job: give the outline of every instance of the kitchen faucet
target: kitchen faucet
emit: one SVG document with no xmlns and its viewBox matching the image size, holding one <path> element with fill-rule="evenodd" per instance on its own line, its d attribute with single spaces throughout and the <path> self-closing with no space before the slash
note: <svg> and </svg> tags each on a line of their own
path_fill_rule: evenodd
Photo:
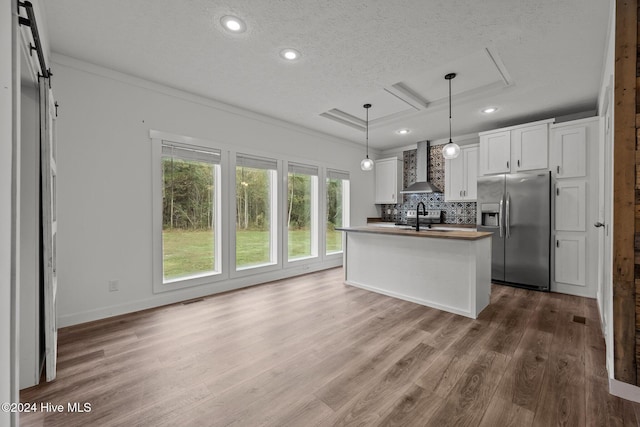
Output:
<svg viewBox="0 0 640 427">
<path fill-rule="evenodd" d="M 416 231 L 420 231 L 419 219 L 420 217 L 420 205 L 422 205 L 422 215 L 425 216 L 426 216 L 426 207 L 424 203 L 423 202 L 419 202 L 416 208 Z"/>
</svg>

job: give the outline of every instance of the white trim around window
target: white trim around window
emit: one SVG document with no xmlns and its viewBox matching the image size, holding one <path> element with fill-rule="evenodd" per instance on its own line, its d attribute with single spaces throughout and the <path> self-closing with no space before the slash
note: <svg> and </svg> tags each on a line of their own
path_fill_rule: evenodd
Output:
<svg viewBox="0 0 640 427">
<path fill-rule="evenodd" d="M 304 269 L 309 265 L 322 262 L 323 258 L 320 249 L 320 236 L 321 228 L 320 224 L 321 212 L 321 204 L 319 199 L 320 191 L 319 192 L 321 168 L 314 166 L 290 161 L 285 163 L 284 169 L 287 171 L 283 175 L 281 191 L 283 203 L 281 208 L 283 212 L 281 229 L 282 251 L 281 256 L 284 262 L 286 268 L 298 267 L 302 265 Z M 311 176 L 310 203 L 310 255 L 297 257 L 293 258 L 289 258 L 289 232 L 288 221 L 289 199 L 289 173 Z"/>
<path fill-rule="evenodd" d="M 224 232 L 221 207 L 225 191 L 222 182 L 223 171 L 222 166 L 226 155 L 219 149 L 213 148 L 210 142 L 197 140 L 190 138 L 173 136 L 169 138 L 164 134 L 151 131 L 152 171 L 152 262 L 153 292 L 158 293 L 203 285 L 229 278 L 223 266 L 226 256 L 224 249 Z M 164 276 L 163 241 L 163 175 L 162 158 L 172 154 L 184 159 L 200 161 L 217 166 L 213 168 L 215 189 L 213 202 L 214 218 L 214 263 L 212 271 L 166 280 Z"/>
<path fill-rule="evenodd" d="M 328 187 L 326 182 L 330 179 L 335 180 L 340 180 L 342 185 L 341 191 L 342 219 L 342 226 L 347 228 L 350 224 L 350 176 L 348 172 L 332 169 L 327 169 L 324 181 L 323 196 L 326 201 L 322 204 L 324 209 L 323 216 L 324 220 L 322 229 L 323 251 L 323 260 L 329 261 L 341 258 L 343 257 L 344 245 L 344 234 L 343 232 L 341 250 L 329 253 L 328 254 L 326 245 L 327 241 L 328 204 L 326 203 Z"/>
<path fill-rule="evenodd" d="M 326 195 L 326 176 L 345 180 L 346 186 L 343 190 L 343 225 L 348 225 L 349 217 L 348 173 L 298 158 L 292 159 L 250 149 L 240 151 L 237 146 L 158 131 L 150 130 L 152 162 L 152 244 L 153 292 L 158 293 L 192 287 L 212 285 L 211 290 L 222 289 L 226 290 L 239 288 L 252 284 L 261 283 L 261 276 L 267 281 L 282 277 L 339 266 L 342 262 L 342 251 L 326 255 L 326 226 L 327 218 Z M 220 164 L 214 180 L 218 188 L 216 192 L 216 203 L 220 207 L 216 219 L 214 236 L 216 241 L 215 257 L 216 265 L 214 274 L 207 273 L 169 281 L 163 281 L 162 214 L 163 207 L 162 192 L 163 188 L 162 149 L 163 141 L 170 141 L 177 149 L 185 147 L 184 156 L 192 160 Z M 269 185 L 273 198 L 269 214 L 273 224 L 270 241 L 272 263 L 236 269 L 236 161 L 238 154 L 249 162 L 247 166 L 263 166 L 275 171 Z M 288 260 L 287 194 L 289 169 L 302 174 L 317 175 L 313 191 L 312 221 L 316 223 L 316 229 L 312 236 L 312 256 Z"/>
<path fill-rule="evenodd" d="M 279 208 L 282 203 L 282 193 L 278 185 L 279 179 L 282 175 L 282 160 L 231 151 L 229 157 L 230 166 L 228 186 L 230 190 L 230 202 L 228 206 L 228 210 L 230 241 L 229 253 L 230 263 L 229 273 L 231 278 L 242 277 L 282 269 L 281 245 L 280 232 L 280 221 L 278 215 Z M 270 224 L 269 237 L 270 261 L 265 263 L 238 267 L 237 262 L 237 247 L 238 243 L 236 226 L 237 220 L 237 213 L 236 204 L 237 200 L 236 187 L 236 170 L 239 165 L 255 169 L 262 169 L 270 171 L 269 182 L 269 189 L 271 197 L 269 204 L 269 220 Z"/>
</svg>

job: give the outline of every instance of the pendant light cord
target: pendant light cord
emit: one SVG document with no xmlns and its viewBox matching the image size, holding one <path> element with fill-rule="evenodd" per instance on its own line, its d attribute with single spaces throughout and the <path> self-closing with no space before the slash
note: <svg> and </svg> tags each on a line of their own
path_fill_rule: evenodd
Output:
<svg viewBox="0 0 640 427">
<path fill-rule="evenodd" d="M 369 158 L 368 153 L 368 148 L 369 130 L 369 121 L 368 114 L 369 108 L 366 108 L 366 156 L 367 160 Z"/>
<path fill-rule="evenodd" d="M 450 144 L 452 141 L 452 120 L 451 93 L 451 80 L 453 79 L 448 79 L 449 81 L 449 122 L 450 140 Z"/>
<path fill-rule="evenodd" d="M 369 122 L 368 113 L 369 109 L 371 106 L 371 104 L 366 104 L 362 107 L 364 107 L 366 111 L 366 156 L 367 160 L 369 158 L 368 153 L 368 149 L 369 129 Z"/>
<path fill-rule="evenodd" d="M 443 157 L 448 160 L 456 158 L 460 152 L 460 147 L 452 141 L 452 85 L 451 80 L 456 77 L 456 73 L 449 73 L 444 76 L 449 82 L 449 142 L 444 146 L 443 151 Z"/>
</svg>

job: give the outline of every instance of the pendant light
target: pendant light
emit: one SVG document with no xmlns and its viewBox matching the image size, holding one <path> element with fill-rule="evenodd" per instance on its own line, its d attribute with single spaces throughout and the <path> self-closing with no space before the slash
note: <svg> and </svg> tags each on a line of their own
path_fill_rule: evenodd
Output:
<svg viewBox="0 0 640 427">
<path fill-rule="evenodd" d="M 451 80 L 456 77 L 456 73 L 448 73 L 444 78 L 449 81 L 449 131 L 450 137 L 449 141 L 443 148 L 442 152 L 445 159 L 454 159 L 459 155 L 460 151 L 460 147 L 456 144 L 452 142 L 451 121 L 452 121 L 451 106 Z"/>
<path fill-rule="evenodd" d="M 368 112 L 371 107 L 371 104 L 364 104 L 363 106 L 366 111 L 366 158 L 361 161 L 361 169 L 364 171 L 371 171 L 374 165 L 374 161 L 369 158 L 368 154 L 369 124 Z"/>
</svg>

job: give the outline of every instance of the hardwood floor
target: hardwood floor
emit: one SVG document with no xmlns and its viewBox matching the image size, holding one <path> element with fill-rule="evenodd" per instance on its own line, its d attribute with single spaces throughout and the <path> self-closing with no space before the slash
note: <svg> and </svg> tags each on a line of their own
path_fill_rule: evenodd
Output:
<svg viewBox="0 0 640 427">
<path fill-rule="evenodd" d="M 205 298 L 187 305 L 183 303 L 60 329 L 58 380 L 22 391 L 21 401 L 65 405 L 64 413 L 41 412 L 21 414 L 22 426 L 329 426 L 333 425 L 436 426 L 639 426 L 640 405 L 608 395 L 604 342 L 599 326 L 595 300 L 493 285 L 491 304 L 474 320 L 342 285 L 342 269 L 335 269 Z M 91 403 L 91 412 L 70 413 L 65 409 L 68 402 Z"/>
</svg>

